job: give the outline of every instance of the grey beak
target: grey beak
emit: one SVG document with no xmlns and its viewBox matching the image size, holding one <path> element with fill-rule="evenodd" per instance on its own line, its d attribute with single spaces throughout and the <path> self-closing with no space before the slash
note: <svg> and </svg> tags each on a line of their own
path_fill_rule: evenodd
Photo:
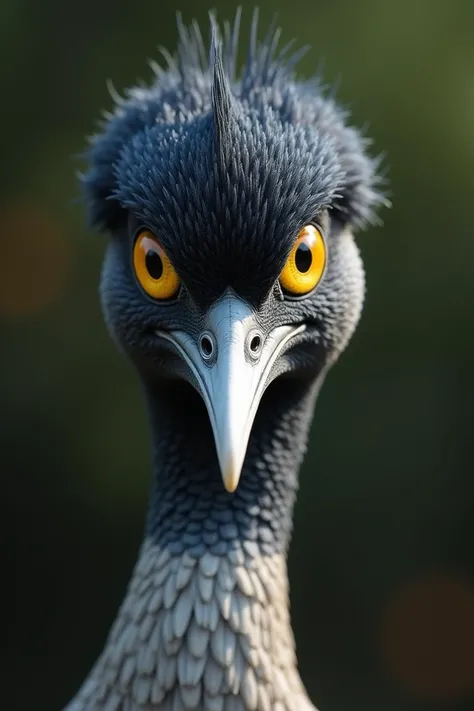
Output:
<svg viewBox="0 0 474 711">
<path fill-rule="evenodd" d="M 188 333 L 180 331 L 158 334 L 172 342 L 192 371 L 208 411 L 214 435 L 218 459 L 225 488 L 231 493 L 238 487 L 251 429 L 261 398 L 269 380 L 269 375 L 273 365 L 289 340 L 302 331 L 304 326 L 279 326 L 266 334 L 259 328 L 253 308 L 232 292 L 227 292 L 211 308 L 207 315 L 205 330 L 201 333 L 198 344 Z"/>
</svg>

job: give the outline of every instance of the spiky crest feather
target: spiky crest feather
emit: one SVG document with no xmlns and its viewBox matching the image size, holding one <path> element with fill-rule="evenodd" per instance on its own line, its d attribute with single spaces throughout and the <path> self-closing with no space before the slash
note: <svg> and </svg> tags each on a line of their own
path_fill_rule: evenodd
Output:
<svg viewBox="0 0 474 711">
<path fill-rule="evenodd" d="M 289 54 L 291 42 L 277 54 L 280 30 L 273 24 L 262 43 L 257 43 L 258 11 L 254 12 L 248 56 L 240 78 L 236 80 L 238 42 L 241 13 L 238 9 L 232 26 L 225 24 L 222 49 L 215 20 L 211 17 L 211 50 L 209 58 L 197 22 L 187 28 L 178 16 L 178 47 L 176 58 L 161 50 L 168 66 L 163 69 L 154 64 L 155 80 L 150 88 L 132 88 L 117 102 L 113 117 L 105 122 L 102 133 L 96 136 L 88 153 L 89 168 L 83 179 L 92 223 L 111 230 L 122 221 L 125 210 L 137 208 L 143 216 L 165 207 L 153 193 L 158 189 L 171 192 L 161 168 L 152 166 L 152 155 L 161 155 L 164 161 L 163 144 L 168 146 L 170 163 L 179 152 L 183 166 L 187 159 L 179 145 L 192 128 L 193 160 L 206 155 L 209 127 L 222 159 L 227 154 L 229 179 L 237 179 L 238 189 L 247 193 L 247 201 L 240 199 L 241 210 L 254 209 L 266 214 L 275 207 L 263 184 L 293 180 L 299 166 L 308 172 L 308 183 L 317 192 L 318 202 L 303 194 L 301 200 L 310 200 L 312 207 L 330 207 L 343 219 L 361 228 L 374 219 L 375 209 L 385 199 L 379 189 L 378 162 L 366 156 L 366 143 L 357 130 L 346 125 L 346 114 L 339 109 L 331 96 L 325 97 L 317 80 L 296 82 L 293 69 L 307 48 Z M 236 203 L 236 186 L 216 184 L 216 202 L 224 211 L 236 213 L 223 203 L 228 199 Z M 147 191 L 140 200 L 132 191 L 140 188 L 137 170 L 144 164 L 161 179 L 153 183 L 148 177 Z M 185 193 L 194 190 L 197 208 L 213 197 L 207 193 L 198 197 L 199 185 L 185 186 L 186 176 L 175 175 L 170 164 L 170 177 L 182 182 Z M 258 163 L 253 183 L 242 183 L 242 170 Z M 280 168 L 287 172 L 275 177 L 267 173 Z M 266 166 L 263 157 L 268 149 L 271 155 Z M 127 162 L 127 156 L 140 164 L 134 166 Z M 245 224 L 246 218 L 240 214 L 240 223 Z M 213 221 L 220 219 L 213 210 Z M 239 120 L 229 121 L 230 115 Z"/>
<path fill-rule="evenodd" d="M 212 70 L 211 103 L 215 141 L 218 154 L 222 160 L 230 147 L 231 135 L 229 128 L 234 116 L 235 111 L 231 88 L 223 65 L 221 45 L 217 27 L 213 22 L 212 30 L 210 66 Z"/>
</svg>

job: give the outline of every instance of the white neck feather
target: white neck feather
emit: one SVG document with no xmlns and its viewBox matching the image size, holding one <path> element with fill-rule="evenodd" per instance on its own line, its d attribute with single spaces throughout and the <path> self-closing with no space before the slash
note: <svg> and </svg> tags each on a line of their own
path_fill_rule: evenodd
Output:
<svg viewBox="0 0 474 711">
<path fill-rule="evenodd" d="M 284 555 L 262 556 L 247 542 L 222 556 L 207 554 L 195 559 L 186 553 L 175 557 L 149 540 L 144 543 L 125 598 L 102 654 L 77 696 L 68 707 L 70 711 L 313 711 L 297 671 L 294 641 L 290 623 L 286 563 Z"/>
</svg>

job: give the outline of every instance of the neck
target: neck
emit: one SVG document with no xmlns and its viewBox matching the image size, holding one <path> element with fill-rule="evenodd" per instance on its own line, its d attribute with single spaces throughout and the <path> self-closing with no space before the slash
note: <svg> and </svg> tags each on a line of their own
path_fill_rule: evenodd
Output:
<svg viewBox="0 0 474 711">
<path fill-rule="evenodd" d="M 173 387 L 147 391 L 154 440 L 155 466 L 145 540 L 125 599 L 103 653 L 76 700 L 78 709 L 104 709 L 115 698 L 113 709 L 173 710 L 202 709 L 209 711 L 286 711 L 312 709 L 298 675 L 289 613 L 286 556 L 291 534 L 292 513 L 297 487 L 297 473 L 304 453 L 317 388 L 316 384 L 283 379 L 275 382 L 263 396 L 253 428 L 239 488 L 233 495 L 225 492 L 218 468 L 211 428 L 201 399 L 189 386 L 173 383 Z"/>
</svg>

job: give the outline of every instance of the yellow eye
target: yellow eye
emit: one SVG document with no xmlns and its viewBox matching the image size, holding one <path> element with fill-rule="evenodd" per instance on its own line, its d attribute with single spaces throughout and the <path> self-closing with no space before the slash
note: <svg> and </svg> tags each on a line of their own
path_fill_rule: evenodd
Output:
<svg viewBox="0 0 474 711">
<path fill-rule="evenodd" d="M 280 277 L 280 282 L 283 289 L 292 295 L 305 295 L 315 288 L 323 274 L 326 261 L 326 246 L 321 232 L 314 226 L 309 224 L 300 231 Z"/>
<path fill-rule="evenodd" d="M 133 262 L 136 275 L 140 284 L 147 294 L 153 298 L 162 300 L 169 299 L 177 294 L 180 284 L 179 278 L 176 272 L 159 241 L 150 231 L 143 231 L 138 236 L 134 245 Z"/>
</svg>

